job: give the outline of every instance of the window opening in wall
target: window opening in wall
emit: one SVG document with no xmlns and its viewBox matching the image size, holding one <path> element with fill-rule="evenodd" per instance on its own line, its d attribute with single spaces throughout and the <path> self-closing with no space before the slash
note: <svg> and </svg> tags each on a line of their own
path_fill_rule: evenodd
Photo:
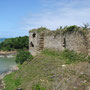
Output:
<svg viewBox="0 0 90 90">
<path fill-rule="evenodd" d="M 65 49 L 66 47 L 66 39 L 64 37 L 63 46 Z"/>
<path fill-rule="evenodd" d="M 34 37 L 35 39 L 36 33 L 33 33 L 32 37 L 33 35 L 33 39 Z"/>
<path fill-rule="evenodd" d="M 33 47 L 34 47 L 34 45 L 31 41 L 30 46 Z"/>
</svg>

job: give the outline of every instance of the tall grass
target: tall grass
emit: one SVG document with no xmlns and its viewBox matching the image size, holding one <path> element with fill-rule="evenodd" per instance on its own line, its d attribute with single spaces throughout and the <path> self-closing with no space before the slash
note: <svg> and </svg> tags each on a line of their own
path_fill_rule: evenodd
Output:
<svg viewBox="0 0 90 90">
<path fill-rule="evenodd" d="M 60 52 L 60 51 L 51 50 L 45 49 L 47 50 L 42 51 L 43 54 L 54 57 L 61 57 L 59 58 L 63 60 L 67 63 L 65 64 L 70 64 L 76 62 L 90 61 L 90 57 L 87 57 L 86 55 L 79 53 L 74 52 L 76 51 L 71 50 L 71 51 L 67 49 L 63 50 L 65 51 Z"/>
<path fill-rule="evenodd" d="M 32 90 L 47 90 L 45 88 L 38 84 L 37 85 L 33 85 Z"/>
<path fill-rule="evenodd" d="M 89 61 L 89 59 L 86 55 L 79 53 L 77 53 L 74 51 L 73 50 L 71 51 L 67 49 L 63 51 L 61 55 L 64 60 L 66 60 L 66 63 L 69 64 L 76 62 L 78 62 Z"/>
</svg>

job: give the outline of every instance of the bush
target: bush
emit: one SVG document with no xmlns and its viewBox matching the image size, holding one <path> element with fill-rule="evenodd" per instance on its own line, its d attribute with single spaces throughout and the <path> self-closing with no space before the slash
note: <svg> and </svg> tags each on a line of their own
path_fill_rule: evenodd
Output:
<svg viewBox="0 0 90 90">
<path fill-rule="evenodd" d="M 58 56 L 61 54 L 59 52 L 55 50 L 50 50 L 46 49 L 42 51 L 42 53 L 50 56 L 55 56 L 53 57 Z"/>
<path fill-rule="evenodd" d="M 22 64 L 26 61 L 32 60 L 33 58 L 33 56 L 27 51 L 22 51 L 24 50 L 20 51 L 19 51 L 16 57 L 16 60 L 15 60 L 17 64 Z"/>
<path fill-rule="evenodd" d="M 34 85 L 32 89 L 33 90 L 47 90 L 44 88 L 40 86 L 42 85 L 36 84 L 38 85 Z"/>
<path fill-rule="evenodd" d="M 9 51 L 17 50 L 22 49 L 24 50 L 25 48 L 27 50 L 29 47 L 28 42 L 29 44 L 29 37 L 27 36 L 23 36 L 23 37 L 9 38 L 0 43 L 0 50 Z"/>
<path fill-rule="evenodd" d="M 78 27 L 75 25 L 67 27 L 67 31 L 73 31 L 78 30 Z"/>
<path fill-rule="evenodd" d="M 70 64 L 74 62 L 84 61 L 88 61 L 89 59 L 90 58 L 86 58 L 86 56 L 80 53 L 81 54 L 79 54 L 72 50 L 73 51 L 71 51 L 67 49 L 62 52 L 62 56 L 66 61 L 67 64 Z"/>
</svg>

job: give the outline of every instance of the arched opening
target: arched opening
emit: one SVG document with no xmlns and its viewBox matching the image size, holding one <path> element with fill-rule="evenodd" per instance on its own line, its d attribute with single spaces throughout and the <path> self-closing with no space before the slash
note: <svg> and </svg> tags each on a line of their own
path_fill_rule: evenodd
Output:
<svg viewBox="0 0 90 90">
<path fill-rule="evenodd" d="M 34 47 L 34 45 L 31 41 L 30 46 L 30 47 Z"/>
<path fill-rule="evenodd" d="M 36 33 L 33 33 L 32 37 L 33 35 L 33 39 L 34 37 L 35 39 Z"/>
</svg>

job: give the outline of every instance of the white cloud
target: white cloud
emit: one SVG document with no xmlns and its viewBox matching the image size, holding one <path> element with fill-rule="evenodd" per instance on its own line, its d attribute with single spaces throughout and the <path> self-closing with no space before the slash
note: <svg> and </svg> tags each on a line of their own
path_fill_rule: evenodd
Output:
<svg viewBox="0 0 90 90">
<path fill-rule="evenodd" d="M 64 26 L 67 25 L 81 25 L 84 23 L 82 22 L 89 23 L 90 23 L 89 19 L 90 19 L 89 13 L 90 11 L 90 7 L 89 5 L 90 1 L 88 0 L 64 0 L 66 1 L 58 0 L 44 0 L 40 1 L 42 2 L 42 7 L 43 5 L 41 13 L 36 13 L 35 15 L 35 13 L 24 19 L 23 28 L 24 29 L 28 30 L 33 28 L 37 28 L 41 26 L 44 26 L 51 29 L 55 29 L 62 25 Z"/>
</svg>

